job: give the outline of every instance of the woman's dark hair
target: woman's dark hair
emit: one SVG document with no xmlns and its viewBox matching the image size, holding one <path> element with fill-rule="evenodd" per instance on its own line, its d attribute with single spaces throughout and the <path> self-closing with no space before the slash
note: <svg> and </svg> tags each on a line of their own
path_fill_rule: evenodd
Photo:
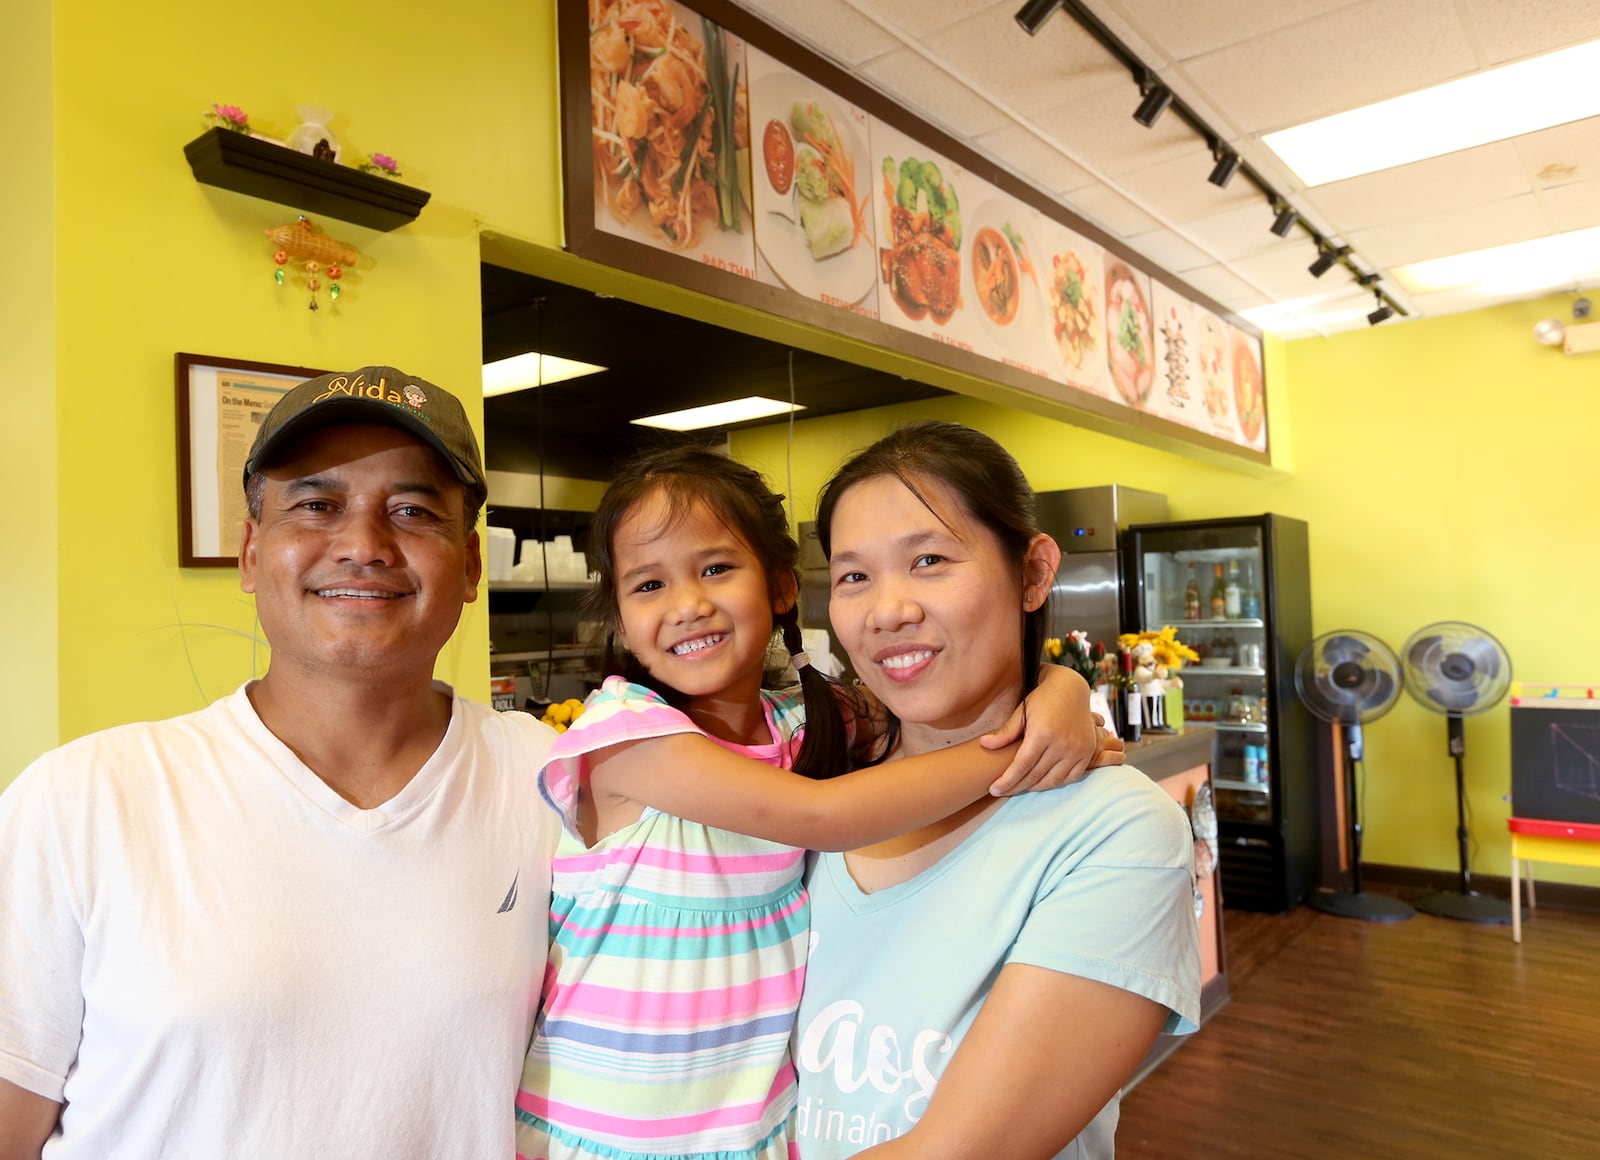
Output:
<svg viewBox="0 0 1600 1160">
<path fill-rule="evenodd" d="M 1035 493 L 1015 459 L 991 437 L 958 423 L 928 420 L 901 427 L 852 457 L 832 476 L 820 495 L 817 517 L 818 540 L 825 555 L 831 557 L 831 525 L 839 500 L 855 485 L 886 475 L 895 477 L 932 512 L 939 513 L 923 491 L 928 483 L 941 483 L 957 498 L 967 515 L 994 533 L 1005 556 L 1020 565 L 1034 536 L 1038 534 Z M 1023 618 L 1022 671 L 1024 696 L 1037 686 L 1049 619 L 1048 598 Z M 889 731 L 878 752 L 882 757 L 893 751 L 898 740 L 899 721 L 889 713 Z"/>
<path fill-rule="evenodd" d="M 665 498 L 671 522 L 686 517 L 696 504 L 703 504 L 753 552 L 764 572 L 770 597 L 775 601 L 784 593 L 786 578 L 795 601 L 786 612 L 774 614 L 774 625 L 791 655 L 802 650 L 798 605 L 799 547 L 790 531 L 781 496 L 774 493 L 759 473 L 710 449 L 696 446 L 677 446 L 642 453 L 622 467 L 602 498 L 591 523 L 586 546 L 589 567 L 599 578 L 584 599 L 583 614 L 603 625 L 606 670 L 651 688 L 681 709 L 687 698 L 649 673 L 634 656 L 619 645 L 620 616 L 613 540 L 621 523 L 642 502 L 656 493 Z M 806 719 L 803 740 L 792 769 L 809 777 L 826 779 L 849 769 L 848 738 L 834 684 L 810 664 L 799 669 Z"/>
</svg>

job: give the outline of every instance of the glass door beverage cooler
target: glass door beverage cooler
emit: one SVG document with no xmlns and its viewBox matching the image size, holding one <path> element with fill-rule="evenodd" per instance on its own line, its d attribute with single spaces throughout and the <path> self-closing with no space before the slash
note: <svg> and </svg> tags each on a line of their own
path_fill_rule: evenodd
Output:
<svg viewBox="0 0 1600 1160">
<path fill-rule="evenodd" d="M 1219 822 L 1220 867 L 1224 904 L 1241 909 L 1279 913 L 1295 906 L 1315 887 L 1320 867 L 1315 723 L 1296 695 L 1293 678 L 1297 657 L 1312 638 L 1307 524 L 1278 514 L 1132 526 L 1126 536 L 1125 622 L 1134 632 L 1176 626 L 1179 639 L 1201 655 L 1181 670 L 1185 721 L 1218 730 L 1213 778 Z"/>
</svg>

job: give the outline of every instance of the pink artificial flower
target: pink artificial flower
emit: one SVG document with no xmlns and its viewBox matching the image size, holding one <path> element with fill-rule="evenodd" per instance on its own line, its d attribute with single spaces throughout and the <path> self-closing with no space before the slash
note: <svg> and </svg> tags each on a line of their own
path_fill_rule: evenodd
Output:
<svg viewBox="0 0 1600 1160">
<path fill-rule="evenodd" d="M 393 173 L 398 171 L 397 163 L 391 156 L 380 153 L 372 153 L 371 158 L 372 166 Z"/>
<path fill-rule="evenodd" d="M 236 126 L 242 127 L 247 124 L 247 114 L 240 108 L 234 105 L 214 104 L 213 108 L 218 117 Z"/>
</svg>

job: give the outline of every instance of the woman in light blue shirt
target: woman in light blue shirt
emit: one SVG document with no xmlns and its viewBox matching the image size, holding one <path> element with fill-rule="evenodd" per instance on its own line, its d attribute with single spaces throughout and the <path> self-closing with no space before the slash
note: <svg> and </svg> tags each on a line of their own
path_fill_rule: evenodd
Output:
<svg viewBox="0 0 1600 1160">
<path fill-rule="evenodd" d="M 980 801 L 933 825 L 877 846 L 820 857 L 812 875 L 812 954 L 792 1048 L 800 1080 L 799 1139 L 802 1160 L 929 1158 L 1110 1160 L 1119 1093 L 1160 1032 L 1192 1032 L 1200 1009 L 1198 930 L 1192 907 L 1192 836 L 1182 808 L 1137 769 L 1104 768 L 1060 792 Z M 1038 679 L 1048 596 L 1061 551 L 1035 524 L 1032 492 L 1014 459 L 986 436 L 953 423 L 925 423 L 899 430 L 851 459 L 826 487 L 819 505 L 819 536 L 830 561 L 831 621 L 857 672 L 894 717 L 881 759 L 889 762 L 970 739 L 1002 723 Z"/>
</svg>

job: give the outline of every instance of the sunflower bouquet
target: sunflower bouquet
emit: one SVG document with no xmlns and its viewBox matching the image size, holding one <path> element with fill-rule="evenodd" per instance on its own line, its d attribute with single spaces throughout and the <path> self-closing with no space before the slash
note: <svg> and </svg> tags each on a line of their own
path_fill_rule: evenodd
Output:
<svg viewBox="0 0 1600 1160">
<path fill-rule="evenodd" d="M 1172 682 L 1173 687 L 1182 688 L 1181 679 L 1176 676 L 1186 662 L 1199 661 L 1198 653 L 1177 639 L 1177 629 L 1167 624 L 1161 630 L 1121 634 L 1118 639 L 1119 650 L 1133 654 L 1136 671 L 1142 668 L 1148 670 L 1146 678 Z"/>
</svg>

